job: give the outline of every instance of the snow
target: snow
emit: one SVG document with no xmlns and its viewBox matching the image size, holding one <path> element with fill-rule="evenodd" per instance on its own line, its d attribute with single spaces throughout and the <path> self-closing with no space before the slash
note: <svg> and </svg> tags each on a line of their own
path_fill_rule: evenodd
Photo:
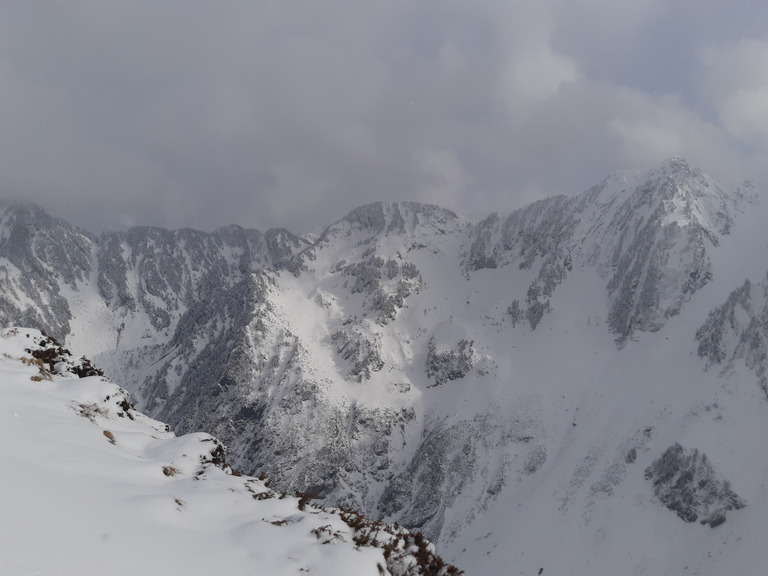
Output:
<svg viewBox="0 0 768 576">
<path fill-rule="evenodd" d="M 0 457 L 4 463 L 0 494 L 3 519 L 0 529 L 0 570 L 1 574 L 76 576 L 155 574 L 207 575 L 212 574 L 259 574 L 380 575 L 377 565 L 385 565 L 381 549 L 353 546 L 351 529 L 335 514 L 315 509 L 298 510 L 296 497 L 255 500 L 254 494 L 269 491 L 259 479 L 234 476 L 200 458 L 211 458 L 212 437 L 199 433 L 176 438 L 162 424 L 133 411 L 133 419 L 121 414 L 114 402 L 124 394 L 118 386 L 97 376 L 80 379 L 56 375 L 34 381 L 41 373 L 36 364 L 26 365 L 21 359 L 30 357 L 24 350 L 39 333 L 25 329 L 5 330 L 0 334 L 0 384 L 4 401 L 0 416 Z M 347 541 L 325 546 L 312 531 L 326 526 Z"/>
<path fill-rule="evenodd" d="M 768 455 L 763 439 L 768 431 L 768 405 L 752 379 L 742 377 L 740 384 L 722 382 L 715 374 L 702 372 L 677 343 L 670 345 L 664 334 L 638 342 L 630 355 L 625 349 L 589 368 L 574 354 L 573 362 L 549 363 L 549 373 L 536 372 L 539 387 L 559 390 L 569 401 L 558 404 L 551 395 L 542 403 L 549 407 L 543 419 L 547 435 L 548 460 L 534 476 L 517 476 L 515 484 L 502 492 L 493 506 L 473 520 L 458 539 L 441 543 L 469 574 L 491 573 L 534 574 L 542 567 L 551 574 L 681 574 L 687 565 L 691 574 L 748 573 L 766 564 L 768 553 L 754 538 L 766 513 L 766 463 Z M 702 451 L 724 472 L 735 491 L 747 501 L 746 509 L 728 513 L 727 523 L 716 528 L 685 524 L 651 498 L 643 470 L 674 441 Z M 637 446 L 637 462 L 624 464 L 626 450 Z M 610 490 L 594 492 L 603 477 L 609 482 Z M 525 349 L 528 354 L 536 354 L 534 347 Z M 548 346 L 562 350 L 555 342 Z"/>
<path fill-rule="evenodd" d="M 572 274 L 552 297 L 552 313 L 545 316 L 537 330 L 518 337 L 516 329 L 507 332 L 514 347 L 505 355 L 501 348 L 491 351 L 503 373 L 515 376 L 502 404 L 509 407 L 534 394 L 543 408 L 541 426 L 545 432 L 548 459 L 534 476 L 519 475 L 490 508 L 469 521 L 458 538 L 440 542 L 443 551 L 470 574 L 535 574 L 543 566 L 545 574 L 690 574 L 755 573 L 768 563 L 768 552 L 755 535 L 765 530 L 762 519 L 767 516 L 768 449 L 763 440 L 768 432 L 768 403 L 753 374 L 740 365 L 727 378 L 714 370 L 705 372 L 703 363 L 696 355 L 693 336 L 708 312 L 743 282 L 748 270 L 766 270 L 764 213 L 753 206 L 740 231 L 738 221 L 734 235 L 722 238 L 724 253 L 713 252 L 713 282 L 696 294 L 689 305 L 657 332 L 643 334 L 622 349 L 612 346 L 604 326 L 587 318 L 598 318 L 604 308 L 600 282 L 585 270 Z M 643 470 L 669 446 L 676 441 L 705 453 L 747 503 L 746 509 L 729 512 L 726 524 L 713 529 L 695 524 L 687 525 L 652 498 Z M 623 463 L 627 449 L 637 447 L 637 462 Z M 601 492 L 601 480 L 607 480 L 610 489 Z M 735 246 L 747 246 L 743 259 Z M 461 498 L 453 507 L 461 509 Z"/>
</svg>

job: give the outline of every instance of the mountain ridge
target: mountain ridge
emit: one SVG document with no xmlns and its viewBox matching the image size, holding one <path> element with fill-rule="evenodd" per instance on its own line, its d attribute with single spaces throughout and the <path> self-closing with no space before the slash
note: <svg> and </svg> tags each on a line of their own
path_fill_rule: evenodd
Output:
<svg viewBox="0 0 768 576">
<path fill-rule="evenodd" d="M 375 203 L 352 210 L 312 241 L 282 230 L 268 235 L 229 227 L 226 234 L 141 229 L 109 236 L 89 249 L 91 268 L 84 264 L 59 281 L 51 259 L 35 263 L 49 278 L 30 277 L 31 296 L 12 298 L 23 289 L 9 258 L 0 315 L 7 323 L 21 317 L 55 327 L 111 374 L 120 374 L 142 407 L 166 420 L 178 431 L 207 430 L 226 441 L 235 463 L 249 472 L 268 475 L 280 489 L 313 493 L 324 503 L 355 508 L 377 517 L 423 530 L 455 562 L 479 573 L 495 573 L 512 558 L 530 571 L 540 545 L 530 538 L 567 519 L 593 529 L 610 518 L 609 504 L 672 530 L 674 526 L 632 497 L 663 501 L 642 473 L 676 443 L 683 446 L 678 465 L 688 462 L 688 439 L 729 472 L 750 466 L 706 439 L 739 436 L 727 413 L 760 414 L 760 406 L 745 407 L 743 399 L 762 392 L 766 361 L 764 306 L 756 288 L 768 268 L 757 256 L 768 241 L 759 223 L 764 210 L 753 184 L 722 184 L 676 157 L 651 171 L 611 175 L 583 194 L 542 199 L 518 210 L 471 221 L 439 207 L 414 203 Z M 751 277 L 752 304 L 721 309 L 728 295 Z M 657 562 L 646 547 L 632 551 L 629 539 L 612 541 L 640 564 Z M 528 536 L 513 519 L 496 517 L 499 509 L 522 510 L 532 526 Z M 760 489 L 739 477 L 735 491 L 752 507 Z M 751 261 L 737 267 L 733 256 L 745 242 L 753 243 Z M 582 568 L 594 560 L 588 547 L 573 556 Z M 514 536 L 522 543 L 510 551 L 501 544 Z M 79 247 L 88 237 L 74 235 L 69 241 Z M 523 498 L 533 494 L 540 514 Z M 560 534 L 575 547 L 575 535 Z M 604 558 L 601 567 L 619 569 Z M 722 419 L 705 423 L 712 412 Z"/>
</svg>

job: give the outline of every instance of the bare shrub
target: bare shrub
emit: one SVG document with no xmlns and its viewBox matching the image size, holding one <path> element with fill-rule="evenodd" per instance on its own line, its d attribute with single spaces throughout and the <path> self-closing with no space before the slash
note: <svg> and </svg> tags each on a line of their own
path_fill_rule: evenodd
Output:
<svg viewBox="0 0 768 576">
<path fill-rule="evenodd" d="M 116 444 L 116 440 L 114 435 L 111 431 L 107 430 L 103 430 L 103 435 L 107 438 L 110 443 L 114 445 Z"/>
<path fill-rule="evenodd" d="M 44 363 L 42 359 L 36 358 L 22 357 L 21 359 L 22 363 L 28 366 L 37 366 L 39 374 L 31 377 L 32 381 L 39 382 L 43 380 L 51 381 L 52 377 L 51 373 L 47 370 Z"/>
<path fill-rule="evenodd" d="M 97 404 L 93 403 L 80 403 L 72 407 L 77 411 L 79 415 L 88 419 L 95 424 L 97 416 L 104 417 L 107 413 L 106 409 L 103 408 Z"/>
</svg>

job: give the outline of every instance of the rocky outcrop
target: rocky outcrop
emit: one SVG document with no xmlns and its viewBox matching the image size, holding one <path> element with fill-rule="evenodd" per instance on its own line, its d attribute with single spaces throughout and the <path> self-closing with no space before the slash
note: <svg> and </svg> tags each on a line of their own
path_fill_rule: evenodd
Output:
<svg viewBox="0 0 768 576">
<path fill-rule="evenodd" d="M 737 360 L 743 360 L 747 367 L 753 371 L 758 378 L 759 384 L 768 398 L 768 274 L 766 280 L 754 286 L 747 278 L 742 286 L 732 291 L 725 303 L 710 312 L 705 323 L 697 330 L 696 335 L 698 355 L 707 361 L 707 367 L 720 366 L 722 374 L 730 371 Z"/>
<path fill-rule="evenodd" d="M 729 482 L 719 477 L 708 458 L 696 449 L 687 450 L 677 443 L 671 446 L 645 470 L 645 478 L 652 482 L 655 496 L 670 510 L 676 512 L 679 517 L 688 523 L 698 521 L 713 528 L 725 522 L 727 511 L 743 508 L 745 504 L 743 500 L 731 490 Z"/>
<path fill-rule="evenodd" d="M 474 342 L 463 339 L 458 342 L 455 348 L 439 351 L 433 337 L 428 344 L 426 369 L 427 377 L 433 382 L 432 386 L 439 386 L 448 381 L 460 379 L 466 376 L 473 367 L 477 360 L 477 353 L 474 348 Z"/>
<path fill-rule="evenodd" d="M 612 300 L 608 320 L 620 343 L 625 342 L 636 331 L 655 331 L 661 328 L 668 318 L 679 313 L 684 303 L 711 279 L 711 263 L 707 251 L 718 245 L 720 237 L 730 231 L 733 209 L 722 190 L 718 190 L 700 171 L 691 168 L 681 159 L 674 159 L 651 174 L 645 182 L 634 189 L 629 197 L 619 205 L 609 225 L 615 234 L 609 263 L 612 273 L 607 288 Z"/>
<path fill-rule="evenodd" d="M 19 325 L 39 328 L 63 341 L 70 331 L 71 309 L 66 297 L 63 293 L 66 289 L 75 289 L 78 283 L 88 279 L 93 266 L 91 249 L 94 239 L 86 232 L 50 216 L 36 205 L 6 203 L 0 207 L 0 321 L 7 325 Z"/>
</svg>

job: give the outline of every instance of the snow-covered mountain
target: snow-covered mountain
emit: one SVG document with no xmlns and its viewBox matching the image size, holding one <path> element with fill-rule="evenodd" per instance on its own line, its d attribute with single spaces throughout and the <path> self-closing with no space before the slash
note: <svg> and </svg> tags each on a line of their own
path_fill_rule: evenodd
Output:
<svg viewBox="0 0 768 576">
<path fill-rule="evenodd" d="M 125 390 L 101 377 L 88 360 L 74 360 L 68 351 L 40 332 L 23 328 L 11 328 L 0 331 L 0 369 L 4 409 L 0 415 L 0 453 L 6 466 L 0 498 L 3 515 L 0 543 L 0 571 L 4 574 L 110 575 L 161 574 L 207 575 L 217 573 L 286 575 L 295 573 L 412 576 L 431 574 L 447 576 L 460 573 L 434 554 L 434 545 L 400 527 L 372 522 L 351 511 L 315 508 L 308 500 L 274 492 L 263 480 L 234 473 L 226 463 L 224 445 L 208 434 L 199 433 L 176 437 L 167 426 L 133 409 Z"/>
<path fill-rule="evenodd" d="M 95 237 L 29 206 L 5 205 L 0 222 L 0 318 L 7 323 L 41 327 L 92 358 L 107 374 L 125 383 L 141 408 L 182 434 L 203 430 L 224 440 L 232 464 L 250 473 L 266 475 L 277 489 L 311 493 L 327 505 L 345 506 L 419 530 L 437 542 L 439 552 L 470 574 L 597 573 L 648 574 L 737 572 L 768 559 L 758 541 L 766 515 L 767 450 L 759 440 L 768 430 L 768 226 L 760 191 L 749 183 L 725 185 L 676 158 L 651 171 L 615 174 L 584 193 L 539 201 L 514 212 L 471 221 L 439 207 L 412 203 L 378 203 L 356 209 L 312 240 L 280 229 L 262 233 L 233 227 L 210 233 L 142 228 Z"/>
</svg>

